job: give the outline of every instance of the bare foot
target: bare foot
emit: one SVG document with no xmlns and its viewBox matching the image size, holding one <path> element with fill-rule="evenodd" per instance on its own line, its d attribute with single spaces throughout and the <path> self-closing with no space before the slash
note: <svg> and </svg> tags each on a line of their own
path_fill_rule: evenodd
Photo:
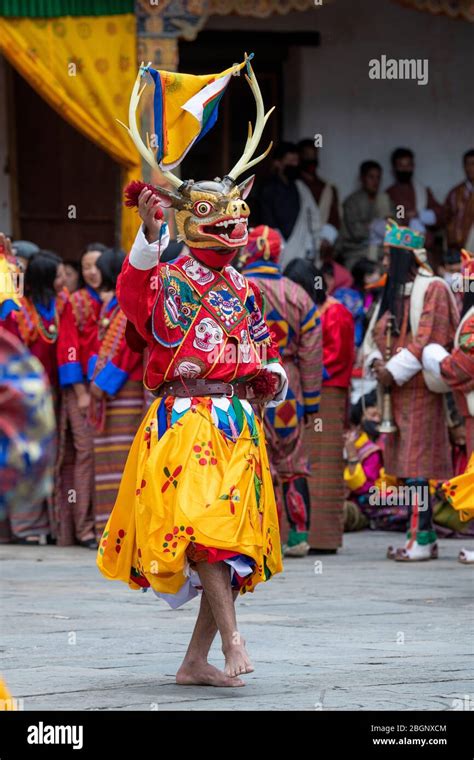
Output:
<svg viewBox="0 0 474 760">
<path fill-rule="evenodd" d="M 227 675 L 233 678 L 239 675 L 253 672 L 254 668 L 251 662 L 245 647 L 245 640 L 241 637 L 240 637 L 226 649 L 223 648 L 223 652 L 225 657 L 225 668 L 224 670 Z"/>
<path fill-rule="evenodd" d="M 245 686 L 245 682 L 238 678 L 231 677 L 222 671 L 206 662 L 193 665 L 182 665 L 176 675 L 176 683 L 179 685 L 199 685 L 219 687 L 238 687 Z"/>
</svg>

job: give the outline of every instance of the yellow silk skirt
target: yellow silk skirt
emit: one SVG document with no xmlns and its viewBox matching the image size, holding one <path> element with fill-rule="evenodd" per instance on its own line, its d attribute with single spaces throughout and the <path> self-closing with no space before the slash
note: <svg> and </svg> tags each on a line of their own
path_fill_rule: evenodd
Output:
<svg viewBox="0 0 474 760">
<path fill-rule="evenodd" d="M 157 431 L 162 423 L 164 402 L 159 398 L 152 404 L 137 433 L 129 453 L 116 502 L 101 539 L 97 556 L 98 567 L 105 578 L 122 581 L 134 589 L 151 587 L 156 593 L 177 594 L 186 581 L 189 571 L 189 546 L 210 547 L 250 558 L 252 569 L 240 588 L 241 593 L 254 590 L 256 585 L 282 570 L 278 518 L 262 426 L 254 414 L 243 414 L 239 400 L 234 401 L 240 411 L 238 428 L 234 428 L 234 438 L 223 434 L 216 424 L 216 416 L 211 399 L 194 399 L 191 408 L 171 424 L 168 410 L 166 429 Z"/>
</svg>

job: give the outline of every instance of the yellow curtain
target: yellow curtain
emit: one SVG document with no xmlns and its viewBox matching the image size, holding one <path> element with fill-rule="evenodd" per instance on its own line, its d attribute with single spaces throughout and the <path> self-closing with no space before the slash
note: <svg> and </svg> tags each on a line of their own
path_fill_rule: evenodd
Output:
<svg viewBox="0 0 474 760">
<path fill-rule="evenodd" d="M 123 185 L 133 178 L 141 178 L 141 164 L 139 155 L 126 131 L 116 122 L 117 118 L 128 124 L 128 100 L 136 75 L 136 20 L 133 14 L 111 16 L 42 18 L 0 18 L 0 50 L 8 60 L 44 100 L 75 128 L 100 147 L 122 166 Z M 136 214 L 133 209 L 122 208 L 122 246 L 126 251 L 133 241 L 136 225 Z M 85 166 L 84 170 L 94 180 L 94 166 Z"/>
<path fill-rule="evenodd" d="M 427 11 L 433 14 L 443 14 L 455 18 L 460 18 L 474 23 L 474 4 L 473 0 L 396 0 L 399 4 L 422 11 Z"/>
<path fill-rule="evenodd" d="M 209 14 L 226 15 L 233 13 L 243 16 L 259 17 L 264 18 L 274 14 L 285 15 L 294 11 L 306 11 L 318 5 L 314 0 L 209 0 Z M 329 2 L 333 2 L 333 0 L 323 0 L 325 5 Z"/>
</svg>

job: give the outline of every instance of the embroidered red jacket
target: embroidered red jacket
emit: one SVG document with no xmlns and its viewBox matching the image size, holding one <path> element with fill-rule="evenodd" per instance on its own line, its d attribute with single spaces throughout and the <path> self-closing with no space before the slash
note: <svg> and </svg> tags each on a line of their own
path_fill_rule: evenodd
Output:
<svg viewBox="0 0 474 760">
<path fill-rule="evenodd" d="M 264 320 L 262 297 L 258 286 L 250 282 L 231 266 L 216 271 L 206 267 L 187 253 L 168 263 L 156 263 L 156 251 L 148 251 L 144 257 L 147 261 L 133 258 L 134 248 L 131 256 L 136 265 L 127 257 L 116 288 L 122 310 L 148 344 L 148 360 L 145 372 L 145 386 L 154 391 L 164 382 L 179 376 L 185 378 L 206 377 L 227 382 L 253 377 L 259 374 L 268 363 L 279 362 L 279 351 Z"/>
<path fill-rule="evenodd" d="M 23 298 L 21 304 L 21 310 L 11 312 L 4 323 L 5 328 L 17 336 L 28 348 L 33 355 L 37 357 L 44 367 L 50 383 L 54 387 L 71 385 L 82 381 L 82 371 L 77 354 L 78 336 L 68 292 L 64 288 L 53 300 L 48 308 L 36 306 L 27 298 Z"/>
<path fill-rule="evenodd" d="M 88 363 L 91 355 L 97 353 L 98 327 L 98 322 L 102 304 L 100 297 L 97 292 L 90 287 L 86 286 L 71 294 L 70 299 L 77 329 L 78 339 L 77 351 L 84 378 L 87 377 Z"/>
<path fill-rule="evenodd" d="M 88 380 L 93 382 L 110 396 L 114 396 L 118 393 L 128 380 L 141 381 L 143 377 L 143 353 L 132 350 L 128 345 L 125 334 L 127 319 L 119 305 L 115 295 L 108 304 L 102 304 L 98 317 L 95 346 L 93 347 L 88 359 L 87 370 Z"/>
</svg>

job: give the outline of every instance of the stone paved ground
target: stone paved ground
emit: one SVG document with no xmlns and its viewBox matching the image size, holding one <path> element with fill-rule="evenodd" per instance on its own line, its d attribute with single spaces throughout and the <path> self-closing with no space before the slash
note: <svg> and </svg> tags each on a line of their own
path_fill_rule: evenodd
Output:
<svg viewBox="0 0 474 760">
<path fill-rule="evenodd" d="M 456 562 L 460 541 L 441 541 L 441 560 L 408 566 L 383 559 L 390 534 L 364 532 L 346 535 L 344 549 L 336 556 L 287 560 L 285 572 L 238 602 L 240 624 L 256 667 L 243 689 L 220 689 L 175 686 L 173 677 L 182 657 L 194 623 L 197 600 L 174 612 L 150 593 L 132 592 L 125 585 L 104 580 L 95 567 L 95 553 L 79 548 L 0 546 L 2 591 L 1 670 L 14 696 L 24 698 L 24 709 L 152 710 L 328 709 L 450 710 L 455 699 L 474 699 L 473 650 L 473 568 Z M 216 645 L 211 660 L 218 665 L 223 661 Z"/>
</svg>

